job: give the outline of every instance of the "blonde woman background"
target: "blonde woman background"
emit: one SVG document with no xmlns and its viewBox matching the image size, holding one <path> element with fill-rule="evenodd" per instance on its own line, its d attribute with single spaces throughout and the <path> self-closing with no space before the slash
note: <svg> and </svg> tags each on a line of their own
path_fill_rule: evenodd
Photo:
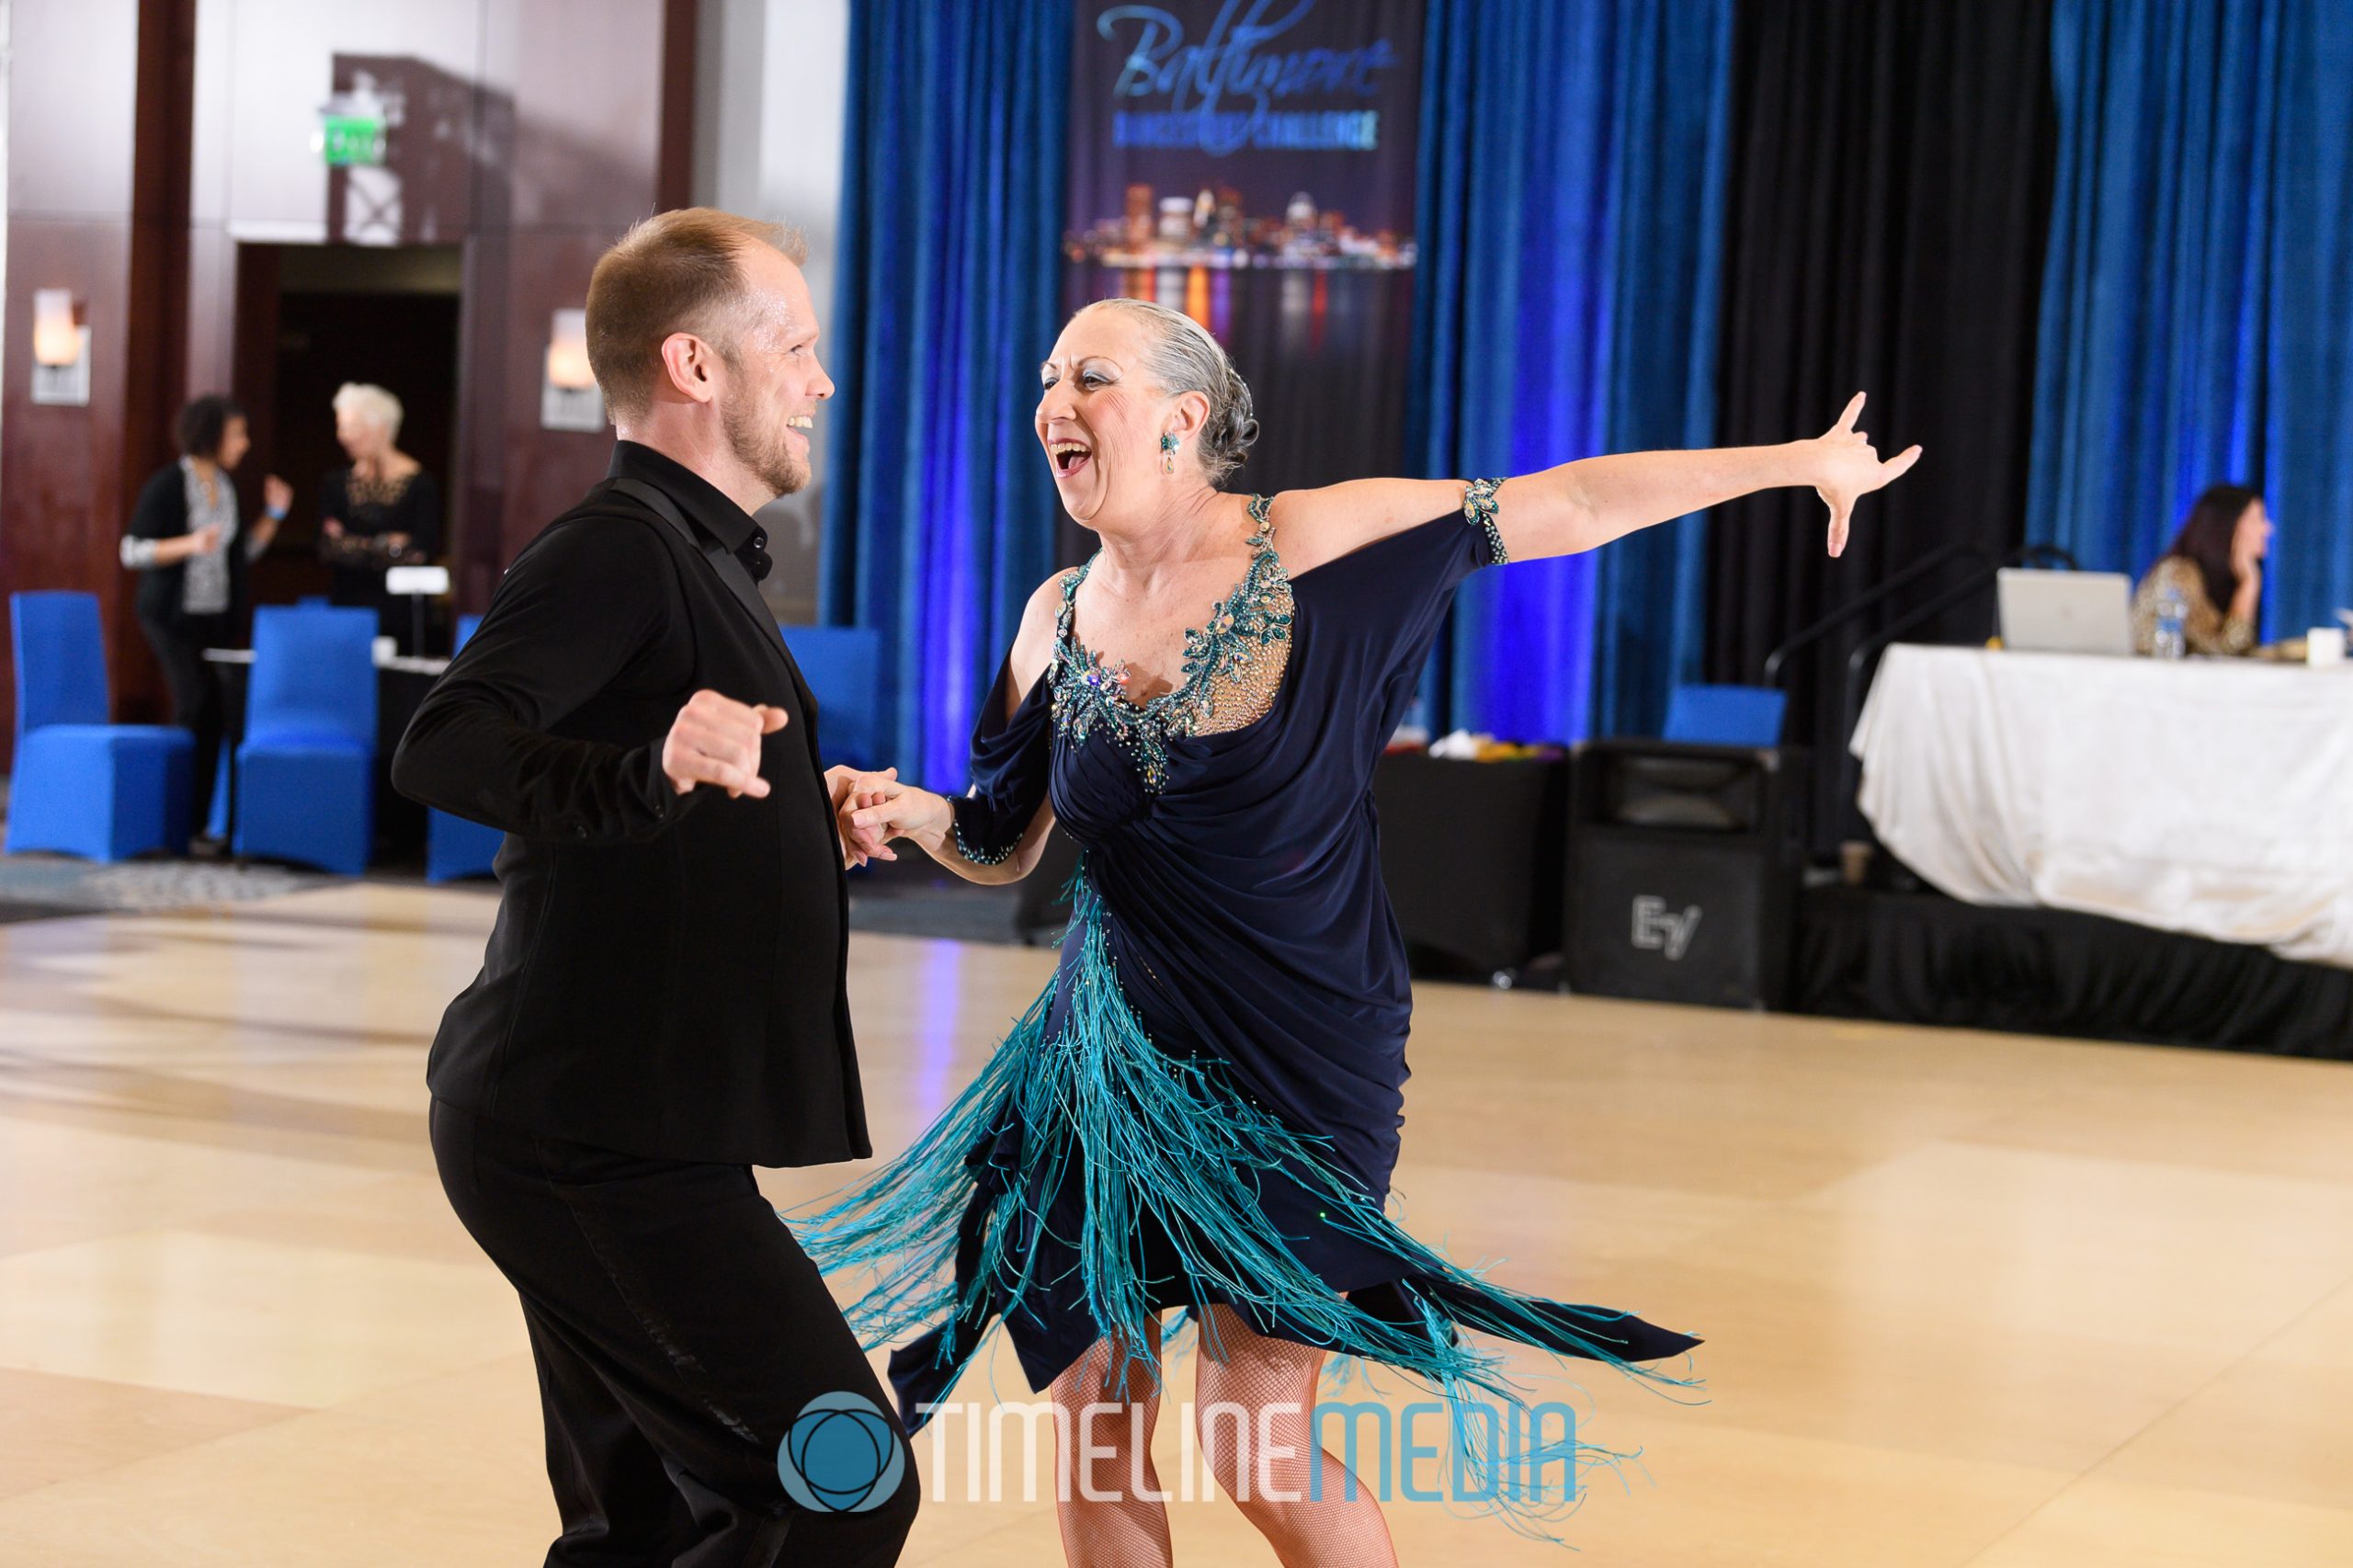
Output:
<svg viewBox="0 0 2353 1568">
<path fill-rule="evenodd" d="M 335 574 L 330 597 L 335 605 L 376 608 L 382 633 L 402 637 L 408 620 L 394 613 L 385 590 L 384 574 L 390 566 L 428 562 L 440 549 L 441 499 L 434 477 L 396 444 L 404 413 L 400 400 L 380 385 L 345 382 L 333 398 L 337 439 L 352 462 L 325 475 L 320 497 L 320 550 Z"/>
</svg>

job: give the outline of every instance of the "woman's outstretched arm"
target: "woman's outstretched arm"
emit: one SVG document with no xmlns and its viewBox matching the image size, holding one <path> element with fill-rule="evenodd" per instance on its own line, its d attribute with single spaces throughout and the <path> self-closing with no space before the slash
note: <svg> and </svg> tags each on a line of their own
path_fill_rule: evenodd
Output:
<svg viewBox="0 0 2353 1568">
<path fill-rule="evenodd" d="M 1856 501 L 1907 472 L 1922 453 L 1916 445 L 1883 462 L 1857 424 L 1866 399 L 1859 392 L 1831 429 L 1818 437 L 1772 446 L 1628 453 L 1584 459 L 1506 480 L 1497 493 L 1497 526 L 1507 555 L 1514 561 L 1569 554 L 1597 548 L 1624 535 L 1759 491 L 1793 485 L 1813 488 L 1828 508 L 1828 551 L 1834 557 L 1844 550 Z M 1294 574 L 1461 506 L 1464 481 L 1366 480 L 1284 494 L 1278 520 L 1286 542 L 1285 558 Z"/>
</svg>

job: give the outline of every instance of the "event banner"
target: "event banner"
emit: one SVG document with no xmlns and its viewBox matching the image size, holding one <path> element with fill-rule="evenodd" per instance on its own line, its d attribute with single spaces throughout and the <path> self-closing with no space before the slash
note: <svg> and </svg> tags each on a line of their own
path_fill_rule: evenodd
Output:
<svg viewBox="0 0 2353 1568">
<path fill-rule="evenodd" d="M 1411 315 L 1423 0 L 1165 0 L 1151 5 L 1078 0 L 1073 41 L 1069 206 L 1063 282 L 1068 309 L 1113 295 L 1152 299 L 1191 315 L 1224 345 L 1253 390 L 1263 434 L 1229 487 L 1263 493 L 1404 471 L 1402 437 Z"/>
</svg>

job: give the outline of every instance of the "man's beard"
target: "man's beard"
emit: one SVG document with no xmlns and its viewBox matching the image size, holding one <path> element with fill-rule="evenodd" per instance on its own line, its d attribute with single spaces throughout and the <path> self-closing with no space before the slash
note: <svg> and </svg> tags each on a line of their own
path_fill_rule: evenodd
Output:
<svg viewBox="0 0 2353 1568">
<path fill-rule="evenodd" d="M 722 430 L 733 454 L 768 488 L 779 495 L 795 493 L 809 483 L 809 467 L 792 451 L 786 427 L 781 422 L 769 426 L 757 420 L 747 409 L 732 403 L 722 409 Z"/>
</svg>

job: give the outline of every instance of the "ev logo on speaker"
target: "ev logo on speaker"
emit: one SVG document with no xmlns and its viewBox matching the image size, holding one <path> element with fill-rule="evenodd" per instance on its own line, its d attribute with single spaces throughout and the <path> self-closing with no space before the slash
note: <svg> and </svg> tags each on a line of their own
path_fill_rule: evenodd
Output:
<svg viewBox="0 0 2353 1568">
<path fill-rule="evenodd" d="M 1647 950 L 1663 950 L 1667 960 L 1678 960 L 1685 956 L 1703 914 L 1699 904 L 1690 905 L 1679 915 L 1669 910 L 1664 898 L 1644 895 L 1634 898 L 1632 904 L 1632 943 L 1635 948 Z"/>
</svg>

